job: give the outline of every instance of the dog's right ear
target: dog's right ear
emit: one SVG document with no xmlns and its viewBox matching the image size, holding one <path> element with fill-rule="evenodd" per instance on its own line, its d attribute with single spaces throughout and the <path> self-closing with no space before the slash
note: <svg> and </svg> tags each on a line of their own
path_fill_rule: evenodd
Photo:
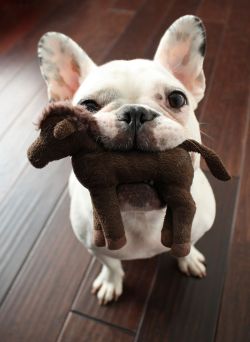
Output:
<svg viewBox="0 0 250 342">
<path fill-rule="evenodd" d="M 46 82 L 48 89 L 48 96 L 50 101 L 55 101 L 71 99 L 78 88 L 84 79 L 91 70 L 97 66 L 94 63 L 78 44 L 64 34 L 53 32 L 49 32 L 42 36 L 38 44 L 38 55 L 40 62 L 41 73 Z"/>
</svg>

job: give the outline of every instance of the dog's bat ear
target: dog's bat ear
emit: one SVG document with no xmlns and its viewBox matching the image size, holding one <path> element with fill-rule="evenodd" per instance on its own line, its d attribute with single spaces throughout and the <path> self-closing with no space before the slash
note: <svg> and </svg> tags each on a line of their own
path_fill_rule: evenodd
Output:
<svg viewBox="0 0 250 342">
<path fill-rule="evenodd" d="M 86 53 L 78 44 L 68 37 L 61 33 L 55 32 L 48 32 L 42 36 L 38 44 L 38 54 L 40 65 L 42 75 L 47 85 L 48 95 L 50 101 L 57 101 L 71 99 L 82 82 L 89 72 L 97 66 Z"/>
<path fill-rule="evenodd" d="M 206 146 L 200 144 L 196 141 L 191 139 L 183 142 L 181 145 L 183 148 L 190 152 L 196 152 L 201 154 L 201 155 L 205 160 L 209 169 L 214 176 L 220 180 L 225 181 L 230 180 L 231 178 L 222 161 L 216 153 L 211 149 Z"/>
<path fill-rule="evenodd" d="M 205 28 L 200 18 L 192 15 L 185 15 L 174 22 L 164 34 L 157 49 L 154 59 L 169 71 L 173 73 L 176 78 L 180 80 L 193 95 L 197 103 L 202 99 L 205 89 L 205 79 L 203 69 L 203 63 L 206 45 L 206 37 Z"/>
<path fill-rule="evenodd" d="M 53 133 L 54 137 L 59 140 L 62 140 L 67 137 L 74 133 L 77 129 L 74 123 L 71 121 L 67 119 L 63 119 L 62 121 L 58 122 L 54 128 Z"/>
</svg>

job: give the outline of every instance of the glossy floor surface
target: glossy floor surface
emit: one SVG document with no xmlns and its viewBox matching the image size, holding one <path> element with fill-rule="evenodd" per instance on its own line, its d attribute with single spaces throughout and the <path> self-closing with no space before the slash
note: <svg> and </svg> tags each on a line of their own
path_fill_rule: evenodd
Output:
<svg viewBox="0 0 250 342">
<path fill-rule="evenodd" d="M 248 0 L 167 0 L 91 0 L 17 1 L 1 2 L 0 47 L 0 213 L 0 342 L 99 341 L 241 342 L 249 340 L 250 314 L 250 279 L 249 275 L 250 257 L 250 199 L 250 164 L 249 91 L 250 79 L 249 68 L 250 6 Z M 62 32 L 70 36 L 86 49 L 92 58 L 98 63 L 118 58 L 151 58 L 162 34 L 175 19 L 184 14 L 196 14 L 202 18 L 207 29 L 208 45 L 205 67 L 207 82 L 206 96 L 196 113 L 205 133 L 203 141 L 219 153 L 233 176 L 231 183 L 223 184 L 210 177 L 217 199 L 217 217 L 213 228 L 198 244 L 199 249 L 206 255 L 208 276 L 203 280 L 184 277 L 177 269 L 175 260 L 166 254 L 150 259 L 123 263 L 126 273 L 124 293 L 117 303 L 104 307 L 99 307 L 95 298 L 90 293 L 91 284 L 100 267 L 74 237 L 69 222 L 69 200 L 67 192 L 67 181 L 70 170 L 69 160 L 58 162 L 38 171 L 29 165 L 26 158 L 26 149 L 37 134 L 32 123 L 47 101 L 45 85 L 40 75 L 36 53 L 36 44 L 42 34 L 50 30 Z"/>
</svg>

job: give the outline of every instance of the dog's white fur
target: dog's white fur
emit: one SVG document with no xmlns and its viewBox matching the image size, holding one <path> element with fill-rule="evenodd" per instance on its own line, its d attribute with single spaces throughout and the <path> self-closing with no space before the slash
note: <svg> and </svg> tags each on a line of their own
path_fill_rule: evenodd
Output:
<svg viewBox="0 0 250 342">
<path fill-rule="evenodd" d="M 160 150 L 176 146 L 188 137 L 200 141 L 200 134 L 199 125 L 194 113 L 198 103 L 203 96 L 205 88 L 205 80 L 203 72 L 203 62 L 205 33 L 201 21 L 193 16 L 184 16 L 176 21 L 165 33 L 159 45 L 153 61 L 146 60 L 114 61 L 98 67 L 94 63 L 78 45 L 69 38 L 59 33 L 49 33 L 43 36 L 39 44 L 39 56 L 41 60 L 41 69 L 48 86 L 49 99 L 56 100 L 70 98 L 74 104 L 83 99 L 91 99 L 104 91 L 103 98 L 98 100 L 103 102 L 102 109 L 95 114 L 101 128 L 101 137 L 107 145 L 116 144 L 116 138 L 123 129 L 123 122 L 117 122 L 116 113 L 124 106 L 143 106 L 151 109 L 160 115 L 152 122 L 143 125 L 143 135 L 138 135 L 138 140 L 143 149 Z M 93 291 L 97 293 L 100 303 L 106 303 L 119 297 L 122 292 L 123 271 L 120 260 L 143 258 L 147 258 L 168 250 L 161 243 L 160 235 L 165 209 L 146 211 L 138 211 L 132 208 L 128 211 L 121 211 L 126 233 L 127 243 L 121 250 L 111 251 L 105 248 L 96 248 L 92 243 L 92 209 L 91 200 L 88 190 L 83 188 L 72 173 L 70 177 L 69 186 L 71 201 L 70 217 L 73 229 L 77 237 L 86 247 L 103 265 L 101 272 L 93 284 Z M 191 193 L 196 203 L 197 209 L 192 228 L 192 241 L 193 245 L 212 226 L 215 215 L 215 202 L 212 190 L 205 176 L 199 166 L 199 156 L 192 155 L 195 172 Z M 177 259 L 180 270 L 188 275 L 203 277 L 206 273 L 204 256 L 192 245 L 190 255 Z M 175 89 L 183 91 L 187 95 L 188 103 L 178 111 L 172 110 L 166 102 L 166 93 Z M 151 135 L 155 139 L 151 140 L 144 138 Z"/>
</svg>

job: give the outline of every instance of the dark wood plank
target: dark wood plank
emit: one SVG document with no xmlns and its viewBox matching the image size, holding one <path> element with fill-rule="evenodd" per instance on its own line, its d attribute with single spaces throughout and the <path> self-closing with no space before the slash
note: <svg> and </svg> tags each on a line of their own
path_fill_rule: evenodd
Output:
<svg viewBox="0 0 250 342">
<path fill-rule="evenodd" d="M 221 23 L 216 23 L 204 20 L 203 20 L 206 28 L 207 36 L 207 48 L 204 63 L 204 71 L 206 79 L 206 89 L 204 99 L 200 102 L 196 111 L 196 115 L 200 124 L 201 132 L 205 131 L 209 134 L 208 127 L 206 130 L 206 125 L 201 118 L 202 114 L 206 111 L 206 106 L 205 108 L 207 97 L 211 88 L 213 84 L 213 79 L 214 71 L 216 66 L 218 54 L 220 53 L 220 44 L 222 43 L 224 31 L 224 25 Z M 203 132 L 202 135 L 203 138 Z"/>
<path fill-rule="evenodd" d="M 34 243 L 41 232 L 48 218 L 64 189 L 65 189 L 70 168 L 70 162 L 61 161 L 52 164 L 41 170 L 34 169 L 32 166 L 28 166 L 15 184 L 12 191 L 7 195 L 1 203 L 0 212 L 0 243 L 1 247 L 0 252 L 0 302 L 1 302 L 20 268 L 21 267 Z"/>
<path fill-rule="evenodd" d="M 135 339 L 132 335 L 127 333 L 112 326 L 103 324 L 99 322 L 89 319 L 86 317 L 82 317 L 74 313 L 70 313 L 65 324 L 64 328 L 57 341 L 60 342 L 101 342 L 105 341 L 112 342 L 131 342 Z"/>
<path fill-rule="evenodd" d="M 57 22 L 50 23 L 45 27 L 42 28 L 42 33 L 38 30 L 24 46 L 15 50 L 16 60 L 21 60 L 20 66 L 20 70 L 16 76 L 6 85 L 9 75 L 8 73 L 7 80 L 3 74 L 1 78 L 5 80 L 4 81 L 5 86 L 3 90 L 0 94 L 0 100 L 4 103 L 0 114 L 0 118 L 2 122 L 0 129 L 0 136 L 10 125 L 39 90 L 43 89 L 45 86 L 39 71 L 36 53 L 36 47 L 38 40 L 43 33 L 50 30 L 62 31 L 81 43 L 88 42 L 85 49 L 90 50 L 90 55 L 94 50 L 95 56 L 99 58 L 98 62 L 103 59 L 103 54 L 107 52 L 129 21 L 132 15 L 131 13 L 110 12 L 103 7 L 103 3 L 99 3 L 99 12 L 97 11 L 96 2 L 86 7 L 78 7 L 74 10 L 79 13 L 83 12 L 87 19 L 83 21 L 81 16 L 68 13 L 67 20 L 63 20 L 58 13 Z M 25 84 L 25 91 L 19 91 L 23 89 Z M 19 94 L 18 98 L 13 94 Z M 95 26 L 93 28 L 93 22 L 95 22 Z M 13 96 L 15 96 L 15 101 L 13 101 Z"/>
<path fill-rule="evenodd" d="M 222 0 L 218 1 L 214 0 L 204 0 L 206 1 L 202 1 L 202 3 L 199 9 L 198 10 L 197 15 L 201 16 L 205 21 L 209 22 L 226 23 L 229 15 L 231 11 L 231 8 L 232 0 Z"/>
<path fill-rule="evenodd" d="M 142 4 L 146 0 L 115 0 L 113 6 L 114 9 L 129 10 L 134 11 L 138 10 L 138 9 Z"/>
<path fill-rule="evenodd" d="M 151 289 L 152 284 L 154 281 L 157 263 L 157 258 L 153 258 L 146 260 L 141 260 L 124 262 L 125 277 L 124 288 L 124 293 L 117 302 L 107 306 L 99 306 L 96 297 L 90 295 L 92 283 L 100 270 L 100 264 L 94 264 L 90 272 L 84 281 L 73 305 L 71 309 L 86 315 L 123 328 L 136 333 L 146 301 Z"/>
<path fill-rule="evenodd" d="M 167 255 L 161 256 L 159 268 L 156 280 L 142 326 L 141 330 L 137 337 L 137 341 L 164 341 L 193 342 L 197 341 L 210 342 L 214 340 L 216 325 L 218 317 L 220 301 L 223 287 L 230 234 L 231 232 L 234 208 L 238 184 L 238 180 L 234 179 L 229 183 L 224 183 L 211 179 L 217 201 L 217 214 L 215 223 L 212 230 L 203 237 L 197 246 L 205 255 L 207 260 L 207 270 L 208 274 L 206 278 L 202 280 L 188 278 L 182 275 L 177 269 L 175 260 Z"/>
<path fill-rule="evenodd" d="M 144 58 L 144 53 L 145 47 L 150 41 L 162 18 L 164 18 L 174 0 L 167 1 L 163 0 L 158 0 L 156 1 L 145 1 L 141 7 L 138 10 L 131 21 L 130 25 L 128 27 L 123 33 L 120 38 L 110 51 L 106 54 L 105 60 L 116 59 L 123 59 Z M 159 12 L 159 8 L 161 9 Z"/>
<path fill-rule="evenodd" d="M 90 259 L 90 255 L 76 239 L 70 227 L 68 211 L 69 203 L 68 197 L 64 194 L 53 215 L 49 221 L 42 235 L 30 255 L 4 303 L 1 309 L 0 316 L 0 340 L 9 342 L 32 341 L 40 342 L 49 341 L 54 342 L 60 331 L 66 318 L 77 289 L 79 286 Z"/>
<path fill-rule="evenodd" d="M 235 230 L 232 239 L 232 245 L 228 267 L 228 273 L 226 278 L 218 328 L 217 331 L 216 342 L 221 342 L 248 341 L 250 338 L 250 281 L 249 273 L 250 257 L 250 236 L 249 232 L 250 212 L 250 179 L 249 175 L 250 165 L 250 156 L 249 152 L 250 146 L 250 127 L 249 125 L 248 134 L 248 140 L 246 146 L 246 159 L 245 159 L 241 182 L 240 195 L 237 208 Z"/>
<path fill-rule="evenodd" d="M 239 175 L 242 155 L 241 152 L 244 147 L 244 139 L 246 132 L 246 123 L 248 103 L 248 92 L 250 81 L 250 73 L 246 71 L 248 68 L 248 56 L 250 52 L 248 38 L 250 33 L 249 10 L 249 2 L 246 0 L 240 0 L 234 2 L 226 28 L 222 45 L 217 60 L 215 69 L 213 74 L 212 85 L 204 100 L 203 111 L 199 120 L 207 124 L 202 128 L 213 139 L 210 139 L 204 136 L 204 143 L 206 143 L 218 152 L 233 175 Z"/>
<path fill-rule="evenodd" d="M 45 3 L 49 0 L 44 0 L 46 1 L 42 3 L 37 2 L 37 5 L 41 14 L 41 20 L 33 25 L 27 33 L 22 35 L 6 51 L 1 54 L 0 72 L 3 77 L 0 80 L 0 88 L 11 80 L 17 71 L 20 70 L 20 63 L 22 59 L 21 56 L 26 53 L 28 56 L 28 45 L 30 41 L 36 32 L 38 33 L 37 37 L 39 40 L 39 31 L 41 35 L 44 31 L 44 29 L 50 22 L 55 21 L 56 24 L 56 18 L 63 10 L 66 4 L 64 0 L 56 0 L 51 3 Z M 19 7 L 15 5 L 16 16 L 18 13 Z M 27 17 L 32 16 L 27 10 L 26 19 L 28 21 Z M 7 20 L 7 24 L 10 25 L 9 20 Z M 74 0 L 75 4 L 78 0 Z M 19 19 L 21 15 L 19 12 Z M 42 8 L 44 5 L 44 11 Z M 30 51 L 30 52 L 32 56 L 32 51 Z M 19 59 L 17 58 L 19 53 Z M 16 26 L 14 24 L 14 29 Z M 11 7 L 11 4 L 8 5 Z M 16 34 L 20 34 L 20 32 Z"/>
<path fill-rule="evenodd" d="M 56 0 L 52 2 L 46 0 L 42 2 L 38 1 L 28 1 L 24 2 L 19 0 L 12 0 L 11 2 L 1 1 L 0 5 L 1 7 L 0 37 L 1 43 L 0 50 L 0 54 L 5 53 L 11 49 L 18 41 L 23 39 L 34 27 L 39 25 L 39 23 L 50 15 L 50 13 L 64 0 Z"/>
</svg>

